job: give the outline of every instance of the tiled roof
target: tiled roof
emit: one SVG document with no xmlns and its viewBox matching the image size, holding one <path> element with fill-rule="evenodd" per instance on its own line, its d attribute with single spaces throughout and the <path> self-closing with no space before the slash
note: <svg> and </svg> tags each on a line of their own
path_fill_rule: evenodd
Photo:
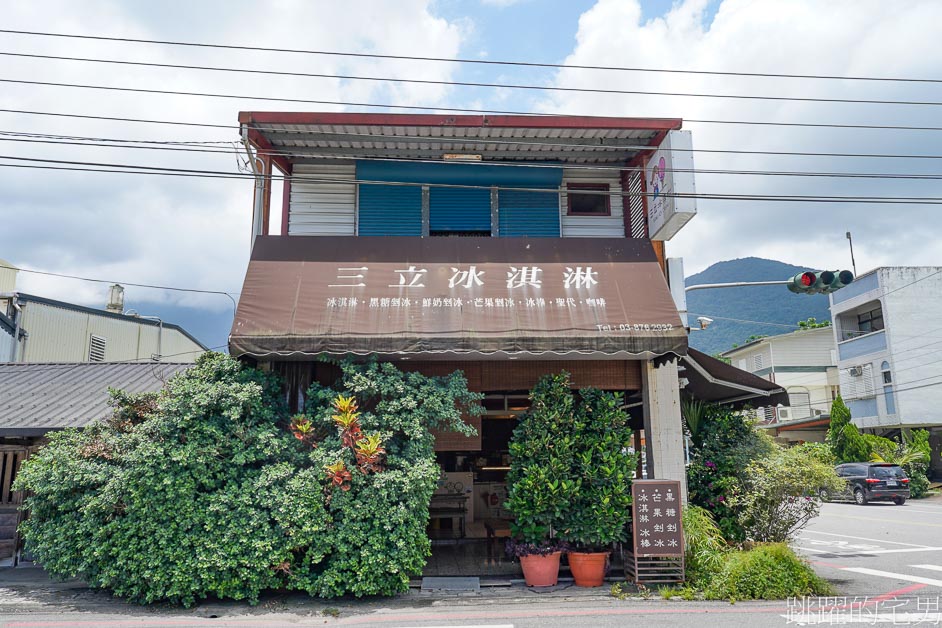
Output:
<svg viewBox="0 0 942 628">
<path fill-rule="evenodd" d="M 134 393 L 159 391 L 172 376 L 189 368 L 192 364 L 150 363 L 0 363 L 0 436 L 38 436 L 50 430 L 82 426 L 110 415 L 108 388 L 115 388 Z"/>
</svg>

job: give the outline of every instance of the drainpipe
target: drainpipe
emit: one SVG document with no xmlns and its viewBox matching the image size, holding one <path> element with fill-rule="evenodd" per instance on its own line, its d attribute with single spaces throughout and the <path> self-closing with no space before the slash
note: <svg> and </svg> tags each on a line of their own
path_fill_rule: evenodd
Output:
<svg viewBox="0 0 942 628">
<path fill-rule="evenodd" d="M 155 361 L 160 362 L 162 358 L 162 332 L 163 322 L 161 318 L 157 316 L 140 315 L 136 310 L 131 309 L 122 313 L 125 315 L 143 319 L 154 320 L 158 322 L 158 334 L 156 359 L 152 354 L 152 359 Z"/>
<path fill-rule="evenodd" d="M 253 204 L 252 231 L 250 246 L 250 253 L 254 246 L 256 237 L 262 233 L 263 207 L 265 195 L 264 193 L 265 181 L 263 171 L 259 164 L 260 160 L 254 152 L 248 138 L 248 129 L 246 125 L 242 125 L 242 140 L 255 180 L 255 190 Z"/>
<path fill-rule="evenodd" d="M 14 321 L 14 332 L 13 337 L 14 341 L 11 348 L 10 357 L 9 362 L 17 362 L 20 339 L 20 334 L 22 315 L 22 310 L 21 306 L 18 302 L 18 293 L 13 292 L 11 293 L 0 293 L 0 299 L 9 299 L 14 311 L 13 319 Z"/>
</svg>

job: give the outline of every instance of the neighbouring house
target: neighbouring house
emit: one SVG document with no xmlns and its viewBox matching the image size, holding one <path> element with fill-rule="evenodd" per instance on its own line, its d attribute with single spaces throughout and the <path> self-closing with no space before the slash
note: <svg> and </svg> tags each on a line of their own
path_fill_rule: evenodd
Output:
<svg viewBox="0 0 942 628">
<path fill-rule="evenodd" d="M 863 430 L 881 435 L 894 435 L 904 428 L 929 428 L 932 448 L 932 469 L 937 475 L 942 473 L 942 462 L 939 454 L 942 447 L 942 360 L 937 356 L 942 343 L 942 325 L 936 316 L 942 309 L 942 266 L 926 267 L 881 267 L 861 275 L 850 285 L 830 295 L 831 314 L 834 325 L 833 333 L 836 344 L 841 393 L 851 412 L 853 423 Z"/>
<path fill-rule="evenodd" d="M 118 285 L 111 286 L 109 302 L 103 310 L 19 292 L 15 289 L 16 271 L 11 270 L 11 265 L 0 261 L 0 362 L 44 363 L 49 362 L 111 362 L 141 360 L 192 362 L 208 348 L 181 327 L 154 317 L 143 317 L 132 311 L 124 312 L 124 289 Z"/>
<path fill-rule="evenodd" d="M 550 116 L 484 116 L 246 112 L 238 117 L 256 178 L 251 256 L 230 338 L 230 354 L 285 376 L 287 399 L 293 410 L 301 407 L 311 381 L 331 381 L 333 366 L 317 359 L 326 356 L 389 360 L 404 370 L 434 375 L 463 370 L 471 390 L 484 393 L 485 415 L 468 419 L 478 431 L 477 437 L 437 434 L 435 451 L 444 475 L 429 534 L 480 536 L 500 535 L 509 458 L 508 444 L 518 416 L 529 408 L 528 394 L 542 375 L 568 370 L 576 387 L 594 387 L 623 393 L 639 450 L 644 449 L 647 477 L 685 481 L 684 432 L 680 414 L 681 388 L 706 399 L 735 404 L 757 399 L 788 403 L 781 387 L 687 348 L 687 332 L 674 299 L 683 293 L 683 272 L 674 273 L 674 296 L 669 285 L 664 245 L 695 212 L 690 136 L 680 120 Z M 276 171 L 285 178 L 280 217 L 272 209 L 272 179 Z"/>
<path fill-rule="evenodd" d="M 10 489 L 20 465 L 42 443 L 48 432 L 82 426 L 111 415 L 108 388 L 120 389 L 130 393 L 159 391 L 170 377 L 188 368 L 191 364 L 169 363 L 80 363 L 0 363 L 0 564 L 15 559 L 16 541 L 15 530 L 22 514 L 17 510 L 23 496 Z"/>
<path fill-rule="evenodd" d="M 827 429 L 831 404 L 840 391 L 833 334 L 831 327 L 819 327 L 756 339 L 722 354 L 732 365 L 775 383 L 786 389 L 789 401 L 787 406 L 763 405 L 755 407 L 757 418 L 767 425 L 781 425 L 781 429 L 772 430 L 784 438 L 822 441 Z M 804 426 L 799 433 L 783 424 L 801 420 Z M 809 431 L 815 431 L 813 438 Z"/>
</svg>

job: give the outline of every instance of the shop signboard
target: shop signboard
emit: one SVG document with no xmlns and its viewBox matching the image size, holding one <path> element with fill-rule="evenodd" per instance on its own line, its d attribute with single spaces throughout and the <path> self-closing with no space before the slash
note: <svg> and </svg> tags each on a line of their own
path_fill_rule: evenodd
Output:
<svg viewBox="0 0 942 628">
<path fill-rule="evenodd" d="M 231 339 L 234 355 L 297 356 L 307 353 L 413 354 L 526 353 L 555 358 L 575 354 L 605 354 L 615 357 L 646 357 L 686 351 L 686 334 L 651 244 L 645 240 L 621 239 L 333 237 L 258 238 L 245 280 Z"/>
<path fill-rule="evenodd" d="M 696 213 L 695 181 L 694 177 L 691 135 L 689 131 L 674 130 L 668 133 L 658 149 L 648 161 L 645 167 L 645 191 L 647 195 L 649 232 L 651 240 L 670 240 Z"/>
<path fill-rule="evenodd" d="M 682 557 L 684 553 L 682 518 L 681 488 L 678 481 L 652 479 L 654 480 L 634 480 L 632 486 L 632 514 L 633 552 L 636 557 Z"/>
</svg>

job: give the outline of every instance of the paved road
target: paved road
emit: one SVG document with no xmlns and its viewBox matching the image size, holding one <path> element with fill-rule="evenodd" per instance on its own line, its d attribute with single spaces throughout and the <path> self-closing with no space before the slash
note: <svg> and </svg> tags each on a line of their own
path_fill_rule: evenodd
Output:
<svg viewBox="0 0 942 628">
<path fill-rule="evenodd" d="M 912 595 L 935 598 L 942 595 L 942 501 L 908 501 L 903 507 L 885 503 L 875 503 L 863 506 L 846 503 L 825 504 L 819 517 L 800 534 L 795 544 L 803 554 L 808 557 L 821 575 L 832 580 L 843 595 L 874 595 L 903 590 Z"/>
</svg>

